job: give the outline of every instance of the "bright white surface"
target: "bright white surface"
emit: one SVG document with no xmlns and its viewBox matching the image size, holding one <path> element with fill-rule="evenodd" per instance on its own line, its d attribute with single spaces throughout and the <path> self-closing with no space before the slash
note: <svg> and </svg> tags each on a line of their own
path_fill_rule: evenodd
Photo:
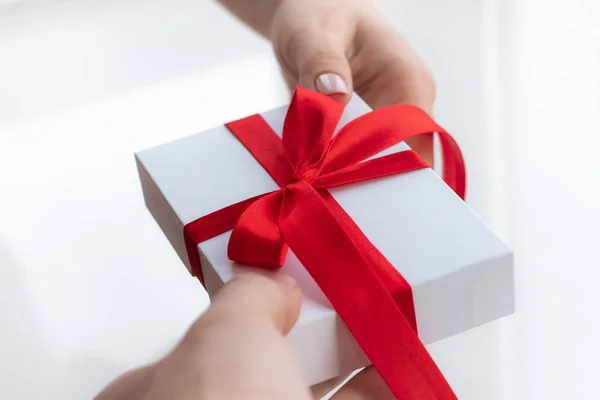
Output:
<svg viewBox="0 0 600 400">
<path fill-rule="evenodd" d="M 429 168 L 405 174 L 362 183 L 358 186 L 333 188 L 331 193 L 369 239 L 400 272 L 412 287 L 420 339 L 429 344 L 511 314 L 514 309 L 513 253 L 489 229 Z M 185 224 L 228 205 L 278 189 L 272 179 L 231 133 L 223 125 L 212 129 L 137 153 L 147 204 L 183 261 L 188 264 L 182 231 Z M 309 384 L 317 384 L 368 365 L 366 360 L 317 285 L 294 255 L 290 253 L 281 271 L 295 278 L 305 294 L 301 315 L 288 340 L 299 357 Z M 214 294 L 241 269 L 227 258 L 227 245 L 230 236 L 227 232 L 197 246 L 204 257 L 203 269 L 208 293 Z M 368 112 L 370 108 L 356 95 L 344 110 L 338 130 L 347 122 Z M 281 137 L 286 107 L 280 107 L 262 114 L 271 129 Z M 406 144 L 400 143 L 376 155 L 381 156 L 408 149 Z"/>
<path fill-rule="evenodd" d="M 132 152 L 283 103 L 285 95 L 267 44 L 250 35 L 209 1 L 186 0 L 24 1 L 0 10 L 0 383 L 0 399 L 88 399 L 118 373 L 163 354 L 207 303 L 142 205 Z M 600 106 L 600 52 L 599 3 L 594 0 L 376 1 L 431 65 L 439 83 L 438 120 L 458 136 L 470 168 L 470 205 L 517 249 L 517 315 L 434 345 L 433 353 L 463 400 L 595 399 L 600 336 L 597 246 L 600 235 L 599 141 L 594 122 Z"/>
<path fill-rule="evenodd" d="M 600 107 L 600 4 L 596 1 L 512 1 L 504 16 L 506 23 L 504 70 L 507 91 L 505 100 L 508 140 L 507 145 L 511 182 L 510 212 L 513 241 L 517 244 L 517 299 L 519 312 L 515 319 L 515 341 L 517 355 L 515 373 L 519 399 L 598 399 L 598 361 L 600 357 L 600 291 L 597 286 L 600 279 L 600 262 L 598 256 L 600 237 L 600 169 L 598 122 Z"/>
</svg>

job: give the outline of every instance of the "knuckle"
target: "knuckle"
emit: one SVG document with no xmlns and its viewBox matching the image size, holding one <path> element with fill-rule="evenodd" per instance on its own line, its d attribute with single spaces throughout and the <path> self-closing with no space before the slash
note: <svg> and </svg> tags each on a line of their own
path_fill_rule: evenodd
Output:
<svg viewBox="0 0 600 400">
<path fill-rule="evenodd" d="M 323 68 L 327 69 L 333 66 L 345 65 L 347 63 L 342 40 L 330 34 L 318 24 L 313 22 L 288 29 L 273 41 L 274 50 L 278 59 L 285 69 L 296 75 L 303 71 L 311 71 L 318 70 Z"/>
<path fill-rule="evenodd" d="M 301 70 L 318 70 L 318 72 L 329 72 L 322 69 L 327 69 L 333 66 L 337 66 L 345 62 L 345 56 L 336 51 L 325 49 L 318 49 L 311 52 L 310 54 L 299 66 Z"/>
<path fill-rule="evenodd" d="M 297 75 L 298 71 L 296 64 L 297 55 L 302 53 L 305 47 L 304 38 L 305 32 L 301 29 L 295 29 L 289 28 L 273 39 L 273 46 L 276 56 L 286 71 L 293 75 Z"/>
</svg>

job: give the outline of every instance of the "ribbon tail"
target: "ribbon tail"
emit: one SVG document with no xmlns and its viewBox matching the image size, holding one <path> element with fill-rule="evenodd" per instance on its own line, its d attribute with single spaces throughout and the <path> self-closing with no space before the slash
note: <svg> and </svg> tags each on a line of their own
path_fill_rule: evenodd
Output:
<svg viewBox="0 0 600 400">
<path fill-rule="evenodd" d="M 320 164 L 332 138 L 337 124 L 344 110 L 344 104 L 335 100 L 323 94 L 298 86 L 293 96 L 284 122 L 282 138 L 283 145 L 292 165 L 299 172 L 304 168 L 313 167 L 316 174 L 320 169 Z"/>
<path fill-rule="evenodd" d="M 332 173 L 320 176 L 315 181 L 313 185 L 316 189 L 323 188 L 329 188 L 389 176 L 429 167 L 428 165 L 415 151 L 407 150 L 365 161 Z"/>
<path fill-rule="evenodd" d="M 403 104 L 397 104 L 380 108 L 353 120 L 342 128 L 332 141 L 323 169 L 322 174 L 327 174 L 348 167 L 364 160 L 394 145 L 412 137 L 424 134 L 429 134 L 443 130 L 427 113 L 415 106 Z"/>
<path fill-rule="evenodd" d="M 466 195 L 466 172 L 464 159 L 459 146 L 452 136 L 444 130 L 440 130 L 438 133 L 442 152 L 443 162 L 443 180 L 460 198 L 464 200 Z"/>
<path fill-rule="evenodd" d="M 443 157 L 444 180 L 464 201 L 466 190 L 466 174 L 463 156 L 458 145 L 451 135 L 439 125 L 426 113 L 417 107 L 408 105 L 391 105 L 373 111 L 350 122 L 340 130 L 337 136 L 333 139 L 322 170 L 322 175 L 328 175 L 354 165 L 368 158 L 393 145 L 415 136 L 432 134 L 437 131 L 440 141 Z"/>
<path fill-rule="evenodd" d="M 288 186 L 284 192 L 279 221 L 280 229 L 285 240 L 326 295 L 367 356 L 378 371 L 396 398 L 411 400 L 456 400 L 454 393 L 411 326 L 370 266 L 363 254 L 317 192 L 307 182 L 298 182 Z"/>
<path fill-rule="evenodd" d="M 396 303 L 415 332 L 418 332 L 412 290 L 411 286 L 406 280 L 374 245 L 370 242 L 362 231 L 354 221 L 328 191 L 320 189 L 319 193 L 331 211 L 344 228 L 357 247 L 360 249 L 366 261 L 370 263 L 370 268 L 379 278 L 381 283 Z"/>
</svg>

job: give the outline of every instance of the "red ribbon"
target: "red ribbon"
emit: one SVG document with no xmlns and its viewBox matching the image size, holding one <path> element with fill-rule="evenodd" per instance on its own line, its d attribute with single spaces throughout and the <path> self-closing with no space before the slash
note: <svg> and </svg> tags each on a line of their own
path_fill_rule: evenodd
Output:
<svg viewBox="0 0 600 400">
<path fill-rule="evenodd" d="M 429 167 L 412 149 L 365 161 L 385 149 L 416 135 L 438 132 L 444 159 L 444 181 L 463 199 L 465 192 L 465 167 L 459 147 L 449 134 L 420 109 L 409 105 L 396 105 L 380 108 L 350 122 L 333 137 L 334 131 L 345 106 L 325 96 L 302 88 L 297 88 L 286 116 L 281 141 L 259 114 L 227 124 L 228 129 L 236 136 L 281 188 L 237 203 L 191 222 L 185 226 L 184 233 L 189 260 L 194 274 L 203 282 L 197 244 L 232 229 L 227 256 L 237 263 L 258 268 L 275 269 L 283 265 L 289 247 L 318 284 L 372 363 L 398 399 L 456 399 L 455 395 L 418 337 L 412 292 L 409 284 L 367 238 L 326 189 Z"/>
</svg>

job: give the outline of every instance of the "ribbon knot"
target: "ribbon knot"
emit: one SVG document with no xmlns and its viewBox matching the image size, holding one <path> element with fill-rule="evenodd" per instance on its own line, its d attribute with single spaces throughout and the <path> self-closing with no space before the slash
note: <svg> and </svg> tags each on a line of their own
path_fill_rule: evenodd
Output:
<svg viewBox="0 0 600 400">
<path fill-rule="evenodd" d="M 343 112 L 344 105 L 325 96 L 299 87 L 294 95 L 285 120 L 281 140 L 258 114 L 226 125 L 277 183 L 280 189 L 244 200 L 193 221 L 184 227 L 184 237 L 193 273 L 203 282 L 197 247 L 203 241 L 232 229 L 228 247 L 228 257 L 237 263 L 258 268 L 275 269 L 283 265 L 290 247 L 319 286 L 397 398 L 425 400 L 455 400 L 455 396 L 416 335 L 417 327 L 410 285 L 368 239 L 360 229 L 326 189 L 429 167 L 412 149 L 370 159 L 380 152 L 413 136 L 437 132 L 444 157 L 444 181 L 463 199 L 465 191 L 465 174 L 463 158 L 456 142 L 422 110 L 408 105 L 396 105 L 378 109 L 347 123 L 334 138 L 334 132 Z"/>
<path fill-rule="evenodd" d="M 298 174 L 299 178 L 298 180 L 304 181 L 310 184 L 314 183 L 315 180 L 318 175 L 313 169 L 307 168 L 303 170 L 301 170 Z M 293 181 L 289 183 L 293 183 L 296 181 Z"/>
</svg>

